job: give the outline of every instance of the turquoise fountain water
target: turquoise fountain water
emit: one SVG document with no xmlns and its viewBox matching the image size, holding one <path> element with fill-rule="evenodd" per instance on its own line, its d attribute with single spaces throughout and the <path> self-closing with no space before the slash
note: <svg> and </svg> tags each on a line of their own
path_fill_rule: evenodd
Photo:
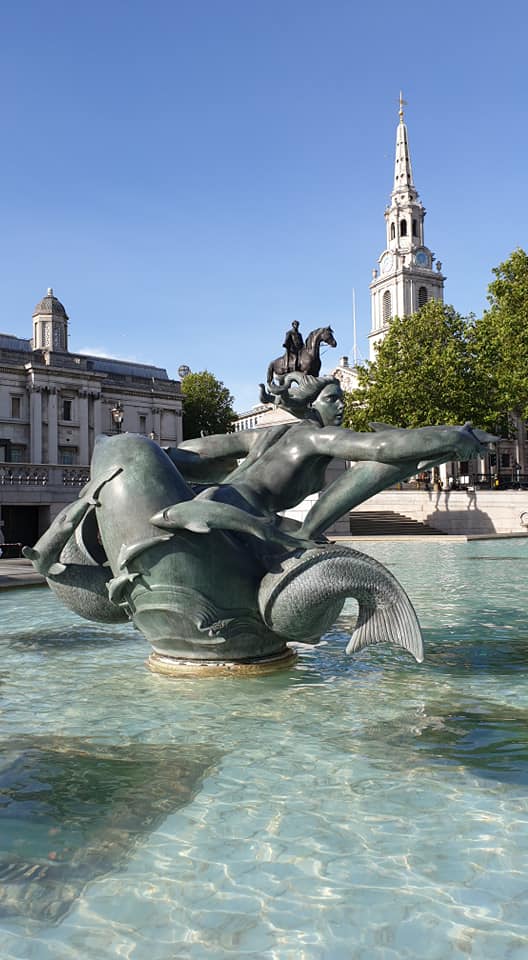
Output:
<svg viewBox="0 0 528 960">
<path fill-rule="evenodd" d="M 259 678 L 165 679 L 144 669 L 149 646 L 133 628 L 90 624 L 63 610 L 46 590 L 14 591 L 0 597 L 3 630 L 0 795 L 0 939 L 2 960 L 96 960 L 125 957 L 134 960 L 223 960 L 232 957 L 278 960 L 394 960 L 401 958 L 523 960 L 528 954 L 528 800 L 528 540 L 468 543 L 365 543 L 360 546 L 396 572 L 418 610 L 426 641 L 426 662 L 420 666 L 393 649 L 371 648 L 354 660 L 344 657 L 345 634 L 356 615 L 353 601 L 320 647 L 302 649 L 295 669 Z"/>
</svg>

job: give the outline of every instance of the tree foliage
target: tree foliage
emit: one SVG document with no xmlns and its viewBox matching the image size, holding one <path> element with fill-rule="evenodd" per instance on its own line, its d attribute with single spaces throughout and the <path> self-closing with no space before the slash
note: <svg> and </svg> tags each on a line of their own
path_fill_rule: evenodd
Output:
<svg viewBox="0 0 528 960">
<path fill-rule="evenodd" d="M 191 373 L 182 379 L 183 411 L 183 439 L 190 439 L 204 435 L 230 432 L 235 416 L 233 406 L 234 398 L 224 384 L 211 373 L 206 370 L 201 372 Z"/>
<path fill-rule="evenodd" d="M 413 315 L 392 320 L 388 333 L 379 346 L 375 360 L 359 370 L 359 388 L 346 398 L 345 424 L 355 429 L 365 429 L 369 421 L 383 421 L 395 426 L 416 427 L 430 424 L 461 423 L 470 420 L 480 427 L 484 416 L 482 396 L 478 381 L 473 332 L 474 318 L 465 319 L 450 306 L 432 299 Z"/>
<path fill-rule="evenodd" d="M 477 322 L 475 330 L 475 346 L 481 380 L 485 385 L 486 396 L 490 411 L 489 423 L 500 422 L 509 410 L 524 419 L 528 419 L 528 256 L 524 250 L 516 249 L 508 259 L 493 270 L 496 279 L 490 283 L 488 290 L 489 308 Z"/>
</svg>

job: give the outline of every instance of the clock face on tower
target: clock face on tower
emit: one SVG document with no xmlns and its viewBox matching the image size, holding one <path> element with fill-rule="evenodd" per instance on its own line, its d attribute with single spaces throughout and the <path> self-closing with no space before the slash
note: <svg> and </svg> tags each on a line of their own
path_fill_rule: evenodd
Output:
<svg viewBox="0 0 528 960">
<path fill-rule="evenodd" d="M 385 274 L 390 272 L 393 267 L 394 259 L 392 253 L 388 252 L 383 257 L 381 261 L 381 271 Z"/>
<path fill-rule="evenodd" d="M 429 267 L 429 258 L 427 252 L 420 250 L 416 253 L 416 257 L 415 257 L 417 265 L 422 266 Z"/>
</svg>

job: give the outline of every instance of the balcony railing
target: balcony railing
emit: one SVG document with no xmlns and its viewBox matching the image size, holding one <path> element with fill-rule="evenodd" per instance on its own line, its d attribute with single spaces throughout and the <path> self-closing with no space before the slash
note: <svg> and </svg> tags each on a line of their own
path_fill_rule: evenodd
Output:
<svg viewBox="0 0 528 960">
<path fill-rule="evenodd" d="M 0 487 L 45 487 L 49 486 L 60 487 L 82 487 L 89 479 L 89 467 L 78 466 L 47 464 L 31 464 L 25 463 L 15 464 L 1 463 L 0 468 Z"/>
</svg>

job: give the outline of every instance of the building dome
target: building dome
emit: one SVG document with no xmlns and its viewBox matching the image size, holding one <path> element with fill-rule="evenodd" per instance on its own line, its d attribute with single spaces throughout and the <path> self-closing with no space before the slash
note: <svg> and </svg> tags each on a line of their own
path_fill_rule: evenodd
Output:
<svg viewBox="0 0 528 960">
<path fill-rule="evenodd" d="M 68 320 L 68 316 L 62 303 L 54 296 L 52 288 L 48 288 L 47 295 L 35 306 L 32 317 L 45 315 L 63 318 Z"/>
</svg>

